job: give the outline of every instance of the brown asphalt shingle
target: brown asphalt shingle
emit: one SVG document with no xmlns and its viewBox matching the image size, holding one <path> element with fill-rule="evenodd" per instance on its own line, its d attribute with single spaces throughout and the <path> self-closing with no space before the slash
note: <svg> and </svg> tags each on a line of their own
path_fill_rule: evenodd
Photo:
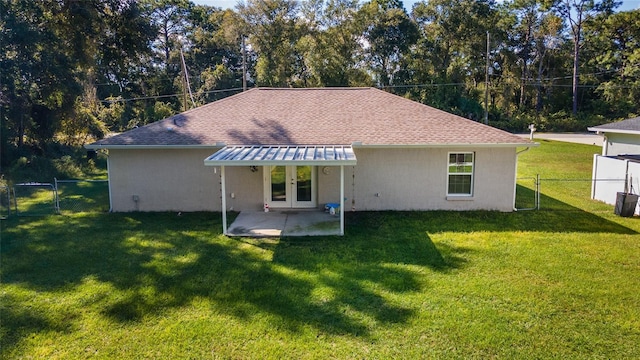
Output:
<svg viewBox="0 0 640 360">
<path fill-rule="evenodd" d="M 364 145 L 437 145 L 460 144 L 532 144 L 528 140 L 498 129 L 473 121 L 373 88 L 329 88 L 295 89 L 257 88 L 202 106 L 157 122 L 93 143 L 92 147 L 105 147 L 125 145 L 151 146 L 168 145 L 214 145 L 222 143 L 229 145 L 310 145 L 314 144 L 345 145 L 360 142 Z"/>
</svg>

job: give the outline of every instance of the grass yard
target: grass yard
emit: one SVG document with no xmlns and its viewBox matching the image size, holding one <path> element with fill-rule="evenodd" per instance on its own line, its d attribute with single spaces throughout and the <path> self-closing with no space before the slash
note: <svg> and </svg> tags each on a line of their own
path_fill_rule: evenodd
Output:
<svg viewBox="0 0 640 360">
<path fill-rule="evenodd" d="M 542 210 L 511 213 L 479 212 L 398 212 L 347 213 L 346 237 L 270 239 L 231 239 L 221 235 L 220 214 L 116 214 L 82 213 L 59 216 L 16 218 L 1 221 L 1 358 L 91 359 L 96 358 L 408 358 L 559 358 L 638 359 L 640 348 L 640 219 L 615 217 L 613 207 L 589 200 L 590 182 L 581 181 L 543 181 Z M 592 156 L 598 147 L 542 141 L 541 146 L 520 156 L 520 177 L 589 179 Z M 524 181 L 518 191 L 524 202 L 532 195 L 529 182 Z"/>
</svg>

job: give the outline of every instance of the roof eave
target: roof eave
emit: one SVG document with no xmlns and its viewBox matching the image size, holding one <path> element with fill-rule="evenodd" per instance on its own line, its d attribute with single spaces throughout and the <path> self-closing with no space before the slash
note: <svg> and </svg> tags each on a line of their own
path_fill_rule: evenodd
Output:
<svg viewBox="0 0 640 360">
<path fill-rule="evenodd" d="M 586 128 L 590 131 L 598 133 L 596 134 L 610 133 L 629 134 L 636 135 L 640 135 L 640 131 L 634 130 L 613 129 L 594 127 L 590 127 Z"/>
<path fill-rule="evenodd" d="M 360 142 L 353 142 L 352 145 L 355 148 L 440 148 L 449 148 L 454 147 L 459 148 L 463 147 L 474 148 L 497 148 L 537 147 L 540 144 L 536 142 L 526 143 L 441 143 L 419 144 L 364 144 Z M 155 149 L 214 149 L 226 146 L 224 142 L 213 144 L 183 145 L 124 145 L 90 144 L 83 146 L 89 150 L 99 150 L 103 149 L 126 150 Z"/>
<path fill-rule="evenodd" d="M 110 150 L 108 149 L 121 150 L 128 150 L 151 149 L 214 149 L 223 147 L 227 144 L 223 143 L 218 143 L 214 145 L 210 144 L 186 145 L 114 145 L 90 144 L 83 146 L 89 150 L 99 150 L 103 149 Z"/>
<path fill-rule="evenodd" d="M 352 145 L 355 148 L 427 148 L 501 148 L 508 148 L 531 147 L 538 147 L 540 144 L 536 142 L 526 143 L 450 143 L 417 144 L 363 144 L 355 141 Z"/>
</svg>

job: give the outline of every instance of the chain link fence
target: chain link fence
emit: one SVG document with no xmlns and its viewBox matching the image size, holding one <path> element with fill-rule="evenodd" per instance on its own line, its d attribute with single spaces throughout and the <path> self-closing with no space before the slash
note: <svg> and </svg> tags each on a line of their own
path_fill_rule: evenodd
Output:
<svg viewBox="0 0 640 360">
<path fill-rule="evenodd" d="M 110 207 L 109 196 L 109 187 L 108 180 L 60 180 L 54 179 L 55 188 L 57 189 L 58 201 L 57 205 L 60 212 L 108 212 Z"/>
<path fill-rule="evenodd" d="M 7 186 L 0 186 L 0 219 L 5 219 L 9 216 L 11 211 L 10 192 L 10 188 Z"/>
<path fill-rule="evenodd" d="M 538 205 L 539 183 L 536 177 L 530 178 L 518 178 L 517 181 L 516 194 L 515 207 L 518 211 L 529 210 L 534 210 L 538 209 Z"/>
<path fill-rule="evenodd" d="M 40 216 L 53 214 L 58 212 L 57 203 L 57 193 L 54 185 L 50 183 L 29 182 L 25 183 L 14 184 L 12 188 L 12 194 L 14 210 L 15 215 L 20 216 Z"/>
<path fill-rule="evenodd" d="M 595 184 L 606 184 L 611 186 L 619 191 L 623 191 L 627 186 L 627 180 L 614 178 L 601 179 L 581 178 L 544 178 L 537 175 L 536 177 L 522 178 L 517 178 L 516 205 L 517 210 L 539 210 L 562 211 L 576 210 L 574 206 L 570 205 L 566 200 L 573 199 L 597 199 L 594 195 L 593 191 Z M 549 194 L 548 190 L 549 188 L 554 188 Z M 615 198 L 615 191 L 610 189 L 613 193 Z"/>
<path fill-rule="evenodd" d="M 10 186 L 0 186 L 0 218 L 4 219 L 10 216 L 41 216 L 64 213 L 88 212 L 108 212 L 110 208 L 108 180 L 60 180 L 54 179 L 54 183 L 43 183 L 33 182 L 14 184 Z"/>
<path fill-rule="evenodd" d="M 0 218 L 5 218 L 12 215 L 21 216 L 40 216 L 61 213 L 92 212 L 108 212 L 110 208 L 109 189 L 109 180 L 60 180 L 54 179 L 54 183 L 23 183 L 10 186 L 0 186 Z M 551 210 L 562 211 L 576 209 L 563 200 L 569 198 L 592 198 L 591 185 L 595 183 L 619 184 L 626 186 L 626 179 L 565 179 L 543 178 L 539 176 L 534 177 L 517 179 L 516 200 L 516 207 L 517 211 L 526 210 Z M 543 190 L 553 182 L 553 195 L 546 195 Z"/>
</svg>

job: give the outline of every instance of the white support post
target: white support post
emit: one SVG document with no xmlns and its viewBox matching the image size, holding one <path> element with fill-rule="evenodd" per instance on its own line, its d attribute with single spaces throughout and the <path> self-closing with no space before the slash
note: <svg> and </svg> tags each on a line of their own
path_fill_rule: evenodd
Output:
<svg viewBox="0 0 640 360">
<path fill-rule="evenodd" d="M 222 206 L 222 210 L 223 234 L 227 236 L 227 218 L 226 207 L 226 188 L 225 167 L 223 166 L 220 167 L 221 171 L 221 188 Z"/>
<path fill-rule="evenodd" d="M 344 205 L 344 165 L 341 165 L 340 168 L 340 235 L 344 237 L 344 228 L 345 230 L 344 217 L 345 208 Z"/>
</svg>

